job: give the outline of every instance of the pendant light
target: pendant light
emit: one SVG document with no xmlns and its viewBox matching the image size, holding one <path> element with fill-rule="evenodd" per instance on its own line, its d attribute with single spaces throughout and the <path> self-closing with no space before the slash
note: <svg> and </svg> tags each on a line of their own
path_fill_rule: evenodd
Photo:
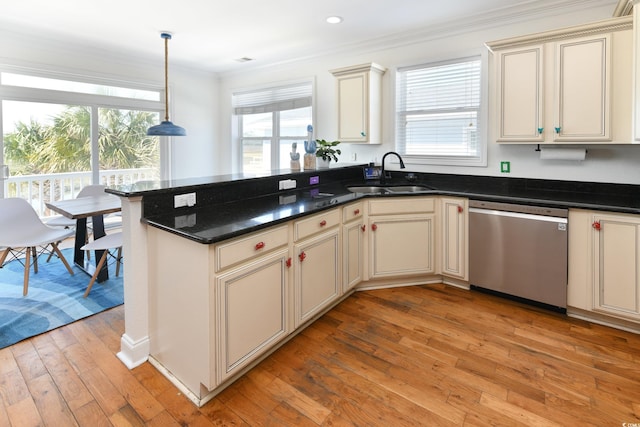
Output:
<svg viewBox="0 0 640 427">
<path fill-rule="evenodd" d="M 165 120 L 158 125 L 150 127 L 147 131 L 147 135 L 152 136 L 186 136 L 186 130 L 179 126 L 173 124 L 169 119 L 168 89 L 168 40 L 171 39 L 171 34 L 163 31 L 160 36 L 164 39 L 165 47 Z"/>
</svg>

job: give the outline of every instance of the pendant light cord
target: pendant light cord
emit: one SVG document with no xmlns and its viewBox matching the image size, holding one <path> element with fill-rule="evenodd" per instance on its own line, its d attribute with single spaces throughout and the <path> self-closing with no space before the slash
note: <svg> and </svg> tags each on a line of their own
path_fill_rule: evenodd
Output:
<svg viewBox="0 0 640 427">
<path fill-rule="evenodd" d="M 165 121 L 169 121 L 169 114 L 168 91 L 168 41 L 171 35 L 167 33 L 163 33 L 162 36 L 164 38 L 165 46 Z"/>
</svg>

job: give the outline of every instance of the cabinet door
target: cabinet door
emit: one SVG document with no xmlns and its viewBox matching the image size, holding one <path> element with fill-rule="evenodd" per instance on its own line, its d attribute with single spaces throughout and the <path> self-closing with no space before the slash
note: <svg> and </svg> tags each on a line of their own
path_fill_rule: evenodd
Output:
<svg viewBox="0 0 640 427">
<path fill-rule="evenodd" d="M 229 271 L 216 277 L 215 284 L 216 299 L 217 341 L 218 384 L 234 374 L 287 335 L 289 330 L 287 322 L 289 306 L 287 284 L 289 258 L 288 250 L 281 250 L 271 255 L 263 257 L 258 260 Z"/>
<path fill-rule="evenodd" d="M 351 75 L 338 77 L 337 81 L 338 87 L 338 139 L 344 142 L 365 142 L 368 140 L 369 126 L 369 82 L 368 73 L 358 73 Z"/>
<path fill-rule="evenodd" d="M 543 109 L 544 105 L 543 90 L 543 45 L 537 45 L 529 47 L 499 52 L 496 60 L 498 95 L 498 142 L 506 141 L 511 142 L 543 142 Z"/>
<path fill-rule="evenodd" d="M 459 198 L 441 198 L 442 235 L 441 244 L 442 268 L 442 274 L 453 277 L 468 280 L 467 256 L 468 246 L 468 227 L 467 200 Z"/>
<path fill-rule="evenodd" d="M 593 224 L 594 298 L 594 309 L 639 321 L 640 320 L 640 219 L 631 216 L 595 214 Z"/>
<path fill-rule="evenodd" d="M 434 252 L 434 215 L 398 215 L 390 216 L 370 217 L 369 222 L 369 269 L 371 278 L 380 278 L 396 276 L 404 276 L 433 273 L 435 272 Z"/>
<path fill-rule="evenodd" d="M 610 101 L 611 57 L 611 34 L 605 34 L 592 37 L 556 42 L 556 77 L 555 106 L 556 110 L 553 127 L 554 141 L 610 141 Z"/>
<path fill-rule="evenodd" d="M 348 291 L 363 280 L 364 254 L 364 247 L 366 227 L 363 219 L 361 217 L 360 220 L 350 222 L 343 226 L 343 274 L 344 292 Z"/>
<path fill-rule="evenodd" d="M 339 248 L 339 228 L 336 227 L 333 231 L 302 241 L 294 246 L 295 260 L 295 327 L 299 326 L 319 312 L 334 300 L 341 295 Z"/>
</svg>

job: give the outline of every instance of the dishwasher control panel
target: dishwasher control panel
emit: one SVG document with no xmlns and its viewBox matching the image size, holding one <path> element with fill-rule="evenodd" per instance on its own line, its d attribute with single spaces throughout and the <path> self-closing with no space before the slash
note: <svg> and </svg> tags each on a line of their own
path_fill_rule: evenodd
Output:
<svg viewBox="0 0 640 427">
<path fill-rule="evenodd" d="M 568 218 L 568 209 L 537 206 L 499 202 L 473 200 L 469 200 L 469 208 L 474 208 L 492 210 L 513 212 L 544 216 L 550 216 L 564 218 Z"/>
</svg>

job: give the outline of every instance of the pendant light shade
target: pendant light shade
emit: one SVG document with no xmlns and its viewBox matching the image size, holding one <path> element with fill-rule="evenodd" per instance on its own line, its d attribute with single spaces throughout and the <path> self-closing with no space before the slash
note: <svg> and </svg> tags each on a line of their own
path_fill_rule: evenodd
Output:
<svg viewBox="0 0 640 427">
<path fill-rule="evenodd" d="M 163 32 L 160 36 L 164 39 L 165 47 L 165 120 L 158 125 L 150 127 L 147 131 L 147 135 L 152 136 L 186 136 L 186 130 L 179 126 L 173 124 L 169 119 L 168 90 L 168 40 L 172 38 L 170 33 Z"/>
</svg>

